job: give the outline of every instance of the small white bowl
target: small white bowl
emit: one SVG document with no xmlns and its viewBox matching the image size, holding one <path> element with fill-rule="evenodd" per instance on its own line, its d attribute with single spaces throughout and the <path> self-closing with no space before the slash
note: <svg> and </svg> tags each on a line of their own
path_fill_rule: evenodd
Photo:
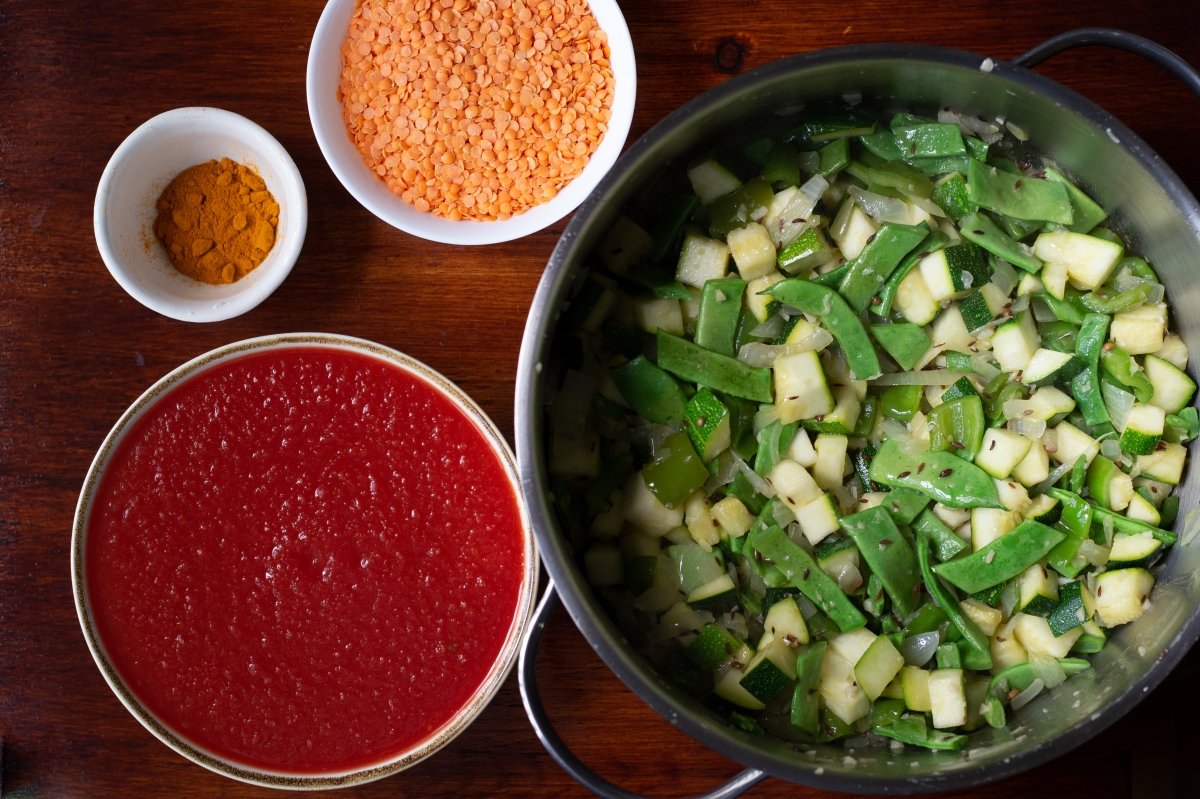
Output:
<svg viewBox="0 0 1200 799">
<path fill-rule="evenodd" d="M 134 298 L 148 308 L 169 317 L 191 322 L 211 322 L 232 318 L 257 306 L 281 284 L 293 267 L 303 244 L 307 223 L 307 198 L 300 174 L 286 150 L 266 130 L 243 116 L 217 108 L 187 107 L 164 112 L 139 126 L 116 150 L 101 176 L 94 208 L 94 232 L 101 255 L 112 276 Z M 153 231 L 157 199 L 176 174 L 196 164 L 226 157 L 256 169 L 281 207 L 276 240 L 266 259 L 245 277 L 228 285 L 209 285 L 190 278 L 175 269 Z"/>
<path fill-rule="evenodd" d="M 329 0 L 317 25 L 310 50 L 307 73 L 307 94 L 310 119 L 319 145 L 332 170 L 353 197 L 376 216 L 396 228 L 428 240 L 453 244 L 488 244 L 512 240 L 539 231 L 566 216 L 586 198 L 612 166 L 622 151 L 632 121 L 636 91 L 636 63 L 628 28 L 616 0 L 589 0 L 590 10 L 607 37 L 615 86 L 608 130 L 582 172 L 549 201 L 503 221 L 452 221 L 418 210 L 389 189 L 367 166 L 348 134 L 337 94 L 342 70 L 341 50 L 355 6 L 355 0 Z"/>
</svg>

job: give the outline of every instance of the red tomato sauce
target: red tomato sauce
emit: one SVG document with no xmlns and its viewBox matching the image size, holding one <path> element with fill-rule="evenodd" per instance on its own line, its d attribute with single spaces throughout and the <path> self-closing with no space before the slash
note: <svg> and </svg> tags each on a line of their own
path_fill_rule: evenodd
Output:
<svg viewBox="0 0 1200 799">
<path fill-rule="evenodd" d="M 114 667 L 133 694 L 181 737 L 251 767 L 307 773 L 358 768 L 392 757 L 426 738 L 468 701 L 499 654 L 515 612 L 522 577 L 523 549 L 519 506 L 502 465 L 468 417 L 426 383 L 381 360 L 345 350 L 307 347 L 246 354 L 190 377 L 157 401 L 118 446 L 97 491 L 86 543 L 87 588 L 96 629 Z"/>
</svg>

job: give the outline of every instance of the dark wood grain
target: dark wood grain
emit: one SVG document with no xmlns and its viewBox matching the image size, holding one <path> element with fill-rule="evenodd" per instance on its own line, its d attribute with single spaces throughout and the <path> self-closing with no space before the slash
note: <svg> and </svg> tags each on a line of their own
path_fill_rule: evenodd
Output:
<svg viewBox="0 0 1200 799">
<path fill-rule="evenodd" d="M 161 374 L 199 353 L 237 339 L 282 331 L 321 330 L 362 336 L 410 352 L 464 386 L 510 437 L 517 352 L 530 300 L 563 223 L 517 242 L 476 249 L 426 243 L 393 230 L 356 205 L 324 164 L 309 127 L 303 90 L 307 49 L 322 3 L 273 0 L 49 3 L 9 0 L 0 6 L 0 724 L 3 794 L 12 797 L 246 797 L 271 795 L 195 767 L 160 744 L 123 709 L 93 666 L 76 621 L 67 571 L 72 512 L 82 478 L 103 435 L 132 400 Z M 160 111 L 186 105 L 212 105 L 243 113 L 268 128 L 293 155 L 307 184 L 310 207 L 308 239 L 292 276 L 262 307 L 229 322 L 198 326 L 156 316 L 125 295 L 104 269 L 91 232 L 94 189 L 109 155 L 134 127 Z M 906 41 L 962 48 L 1009 59 L 1056 32 L 1081 25 L 1114 25 L 1147 35 L 1200 64 L 1200 3 L 993 0 L 923 3 L 768 0 L 627 0 L 623 3 L 640 63 L 634 137 L 686 100 L 736 73 L 796 52 L 865 42 Z M 697 794 L 737 772 L 738 765 L 692 742 L 649 710 L 614 677 L 562 614 L 550 627 L 540 662 L 544 692 L 564 735 L 590 766 L 632 789 L 663 797 Z M 1186 712 L 1193 708 L 1200 661 L 1194 652 L 1168 681 L 1125 719 L 1078 750 L 1034 771 L 960 795 L 982 797 L 1087 795 L 1095 799 L 1199 795 L 1190 768 L 1199 742 Z M 539 747 L 511 679 L 482 718 L 443 753 L 407 772 L 342 796 L 584 796 Z M 1200 187 L 1200 105 L 1162 70 L 1127 54 L 1091 49 L 1062 54 L 1040 70 L 1102 104 L 1144 137 L 1196 192 Z M 749 793 L 753 797 L 819 796 L 814 790 L 770 779 Z"/>
</svg>

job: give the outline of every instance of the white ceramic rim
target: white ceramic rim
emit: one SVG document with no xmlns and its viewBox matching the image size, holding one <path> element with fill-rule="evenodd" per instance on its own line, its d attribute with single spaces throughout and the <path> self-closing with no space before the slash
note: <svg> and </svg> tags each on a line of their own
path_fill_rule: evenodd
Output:
<svg viewBox="0 0 1200 799">
<path fill-rule="evenodd" d="M 316 26 L 308 59 L 306 89 L 310 121 L 324 158 L 347 191 L 372 214 L 400 230 L 431 241 L 464 245 L 485 245 L 516 239 L 544 229 L 569 214 L 588 197 L 621 154 L 632 122 L 636 93 L 636 61 L 628 27 L 616 0 L 588 0 L 593 15 L 609 40 L 610 60 L 616 81 L 608 130 L 584 170 L 549 201 L 503 221 L 452 221 L 415 210 L 392 192 L 367 167 L 347 134 L 337 96 L 339 73 L 330 69 L 322 75 L 322 67 L 329 61 L 329 48 L 335 48 L 339 65 L 341 47 L 356 0 L 329 0 Z"/>
<path fill-rule="evenodd" d="M 314 333 L 290 333 L 252 338 L 220 347 L 180 365 L 154 383 L 123 414 L 105 438 L 89 468 L 76 509 L 72 531 L 70 562 L 73 595 L 76 611 L 88 648 L 106 682 L 129 712 L 158 739 L 184 757 L 219 774 L 254 785 L 294 790 L 317 790 L 353 786 L 383 778 L 413 766 L 449 744 L 481 714 L 504 683 L 516 659 L 533 611 L 538 580 L 539 558 L 512 451 L 490 418 L 463 390 L 434 369 L 404 353 L 367 340 L 336 334 Z M 85 556 L 87 526 L 97 487 L 109 460 L 135 422 L 171 389 L 209 368 L 257 351 L 315 347 L 349 351 L 377 358 L 428 384 L 458 408 L 475 426 L 500 461 L 518 506 L 523 540 L 522 575 L 515 611 L 499 655 L 469 700 L 437 730 L 408 749 L 375 764 L 353 770 L 324 773 L 298 773 L 267 770 L 234 762 L 211 752 L 172 730 L 141 704 L 117 674 L 92 623 L 86 589 Z"/>
<path fill-rule="evenodd" d="M 93 212 L 94 235 L 102 258 L 111 275 L 128 294 L 144 306 L 165 316 L 182 321 L 213 322 L 232 318 L 253 309 L 273 293 L 290 273 L 302 249 L 307 227 L 307 196 L 301 175 L 289 153 L 266 129 L 242 115 L 215 107 L 193 106 L 165 111 L 141 124 L 118 147 L 107 163 L 98 185 Z M 128 271 L 111 239 L 107 209 L 113 201 L 132 201 L 115 195 L 114 184 L 126 164 L 137 158 L 140 150 L 168 128 L 182 125 L 193 125 L 199 128 L 219 128 L 262 154 L 278 172 L 284 183 L 282 195 L 275 198 L 282 204 L 287 196 L 288 228 L 285 237 L 277 241 L 265 260 L 251 273 L 258 278 L 249 284 L 246 277 L 231 286 L 213 286 L 211 300 L 171 300 L 148 289 Z"/>
</svg>

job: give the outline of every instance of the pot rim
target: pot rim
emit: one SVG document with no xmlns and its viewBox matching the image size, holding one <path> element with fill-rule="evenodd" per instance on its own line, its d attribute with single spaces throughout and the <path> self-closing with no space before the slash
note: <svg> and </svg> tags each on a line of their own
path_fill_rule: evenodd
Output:
<svg viewBox="0 0 1200 799">
<path fill-rule="evenodd" d="M 553 251 L 533 300 L 521 346 L 515 398 L 515 438 L 520 477 L 543 562 L 574 624 L 614 674 L 654 711 L 697 741 L 743 765 L 797 783 L 839 791 L 906 794 L 932 790 L 944 791 L 992 782 L 1028 770 L 1076 748 L 1118 720 L 1168 675 L 1200 636 L 1200 612 L 1193 612 L 1158 660 L 1103 709 L 1052 739 L 995 761 L 953 770 L 950 774 L 929 773 L 903 778 L 825 772 L 783 760 L 709 715 L 697 712 L 679 700 L 683 695 L 664 680 L 631 647 L 596 600 L 574 561 L 545 497 L 548 480 L 541 453 L 543 393 L 541 387 L 542 357 L 548 350 L 557 316 L 553 304 L 563 289 L 575 242 L 631 166 L 639 163 L 688 118 L 710 106 L 719 105 L 759 84 L 766 84 L 783 75 L 846 63 L 908 62 L 977 70 L 990 74 L 985 80 L 1008 81 L 1049 99 L 1106 134 L 1135 158 L 1182 212 L 1194 237 L 1200 241 L 1200 205 L 1173 170 L 1133 131 L 1090 99 L 1028 68 L 960 49 L 905 43 L 840 46 L 792 56 L 761 66 L 694 97 L 659 121 L 633 143 L 573 217 Z"/>
</svg>

